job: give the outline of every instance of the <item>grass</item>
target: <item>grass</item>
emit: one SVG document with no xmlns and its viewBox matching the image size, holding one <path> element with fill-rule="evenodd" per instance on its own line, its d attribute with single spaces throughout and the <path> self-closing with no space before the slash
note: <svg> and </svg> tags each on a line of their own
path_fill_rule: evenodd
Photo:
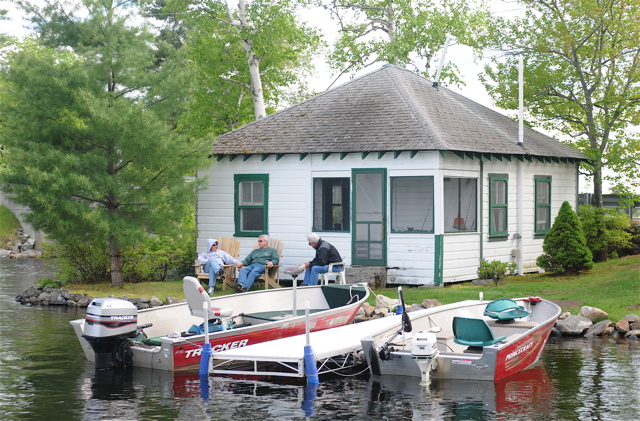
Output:
<svg viewBox="0 0 640 421">
<path fill-rule="evenodd" d="M 3 205 L 0 205 L 0 244 L 7 245 L 12 245 L 18 238 L 16 234 L 18 229 L 21 225 L 19 221 L 11 211 Z"/>
<path fill-rule="evenodd" d="M 406 304 L 419 303 L 428 298 L 438 300 L 442 305 L 468 299 L 477 299 L 481 291 L 486 301 L 506 297 L 513 298 L 531 296 L 539 296 L 546 299 L 580 302 L 572 307 L 563 307 L 563 311 L 569 311 L 573 314 L 577 314 L 583 305 L 599 308 L 609 314 L 609 318 L 615 322 L 628 314 L 640 314 L 640 255 L 635 255 L 596 264 L 590 272 L 575 276 L 557 276 L 553 274 L 537 274 L 509 277 L 503 286 L 476 286 L 469 283 L 456 284 L 442 288 L 425 288 L 404 286 L 403 290 Z M 153 295 L 161 299 L 171 296 L 180 299 L 184 298 L 181 280 L 173 281 L 126 284 L 123 289 L 114 289 L 107 285 L 75 285 L 68 287 L 75 292 L 82 292 L 95 297 L 113 295 L 117 297 L 125 295 L 131 298 L 143 296 L 149 297 Z M 397 299 L 397 288 L 375 289 L 375 294 Z M 224 293 L 219 285 L 214 296 L 225 295 L 233 292 L 229 287 Z M 372 293 L 369 302 L 375 304 L 375 298 Z"/>
</svg>

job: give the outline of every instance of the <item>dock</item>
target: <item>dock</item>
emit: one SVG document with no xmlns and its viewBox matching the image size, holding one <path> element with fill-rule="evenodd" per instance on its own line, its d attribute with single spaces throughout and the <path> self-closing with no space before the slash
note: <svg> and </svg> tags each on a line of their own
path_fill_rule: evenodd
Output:
<svg viewBox="0 0 640 421">
<path fill-rule="evenodd" d="M 304 359 L 304 349 L 307 344 L 306 334 L 295 336 L 213 353 L 209 373 L 215 374 L 262 376 L 305 377 Z M 401 316 L 396 315 L 368 321 L 309 333 L 309 344 L 313 348 L 318 368 L 318 374 L 323 374 L 345 368 L 357 358 L 357 353 L 362 350 L 361 338 L 371 335 L 377 332 L 401 325 Z"/>
</svg>

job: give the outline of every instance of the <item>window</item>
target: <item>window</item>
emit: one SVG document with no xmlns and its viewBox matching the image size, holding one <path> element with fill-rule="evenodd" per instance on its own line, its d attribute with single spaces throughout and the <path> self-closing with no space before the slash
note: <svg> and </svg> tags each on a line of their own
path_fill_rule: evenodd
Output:
<svg viewBox="0 0 640 421">
<path fill-rule="evenodd" d="M 423 176 L 415 177 L 395 177 L 391 178 L 391 232 L 433 232 L 434 219 L 433 212 L 434 194 L 433 177 Z"/>
<path fill-rule="evenodd" d="M 313 181 L 313 231 L 349 231 L 350 211 L 350 182 L 349 178 L 315 178 Z"/>
<path fill-rule="evenodd" d="M 241 174 L 234 176 L 235 188 L 235 235 L 240 236 L 255 236 L 267 233 L 268 187 L 268 174 Z"/>
<path fill-rule="evenodd" d="M 477 205 L 477 180 L 473 178 L 444 178 L 443 186 L 444 188 L 444 210 L 445 232 L 476 231 L 477 227 L 476 213 Z"/>
<path fill-rule="evenodd" d="M 507 223 L 508 219 L 508 193 L 507 189 L 508 181 L 508 175 L 490 174 L 489 177 L 489 195 L 490 199 L 489 206 L 490 217 L 489 226 L 489 234 L 496 236 L 504 236 L 508 235 L 508 227 Z"/>
<path fill-rule="evenodd" d="M 551 176 L 535 176 L 535 234 L 543 234 L 549 231 L 551 224 Z"/>
</svg>

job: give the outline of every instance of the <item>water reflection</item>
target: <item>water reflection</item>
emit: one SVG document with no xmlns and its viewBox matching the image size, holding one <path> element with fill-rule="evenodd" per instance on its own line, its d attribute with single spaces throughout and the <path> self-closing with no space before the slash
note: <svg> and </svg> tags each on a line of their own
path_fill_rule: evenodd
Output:
<svg viewBox="0 0 640 421">
<path fill-rule="evenodd" d="M 640 401 L 637 385 L 640 384 L 640 341 L 623 339 L 616 342 L 610 339 L 594 338 L 576 338 L 572 339 L 558 339 L 545 349 L 544 360 L 546 366 L 553 376 L 559 390 L 563 391 L 563 398 L 558 400 L 557 404 L 559 417 L 586 419 L 628 420 L 637 418 L 630 413 L 630 405 L 637 405 Z"/>
<path fill-rule="evenodd" d="M 95 372 L 93 363 L 87 363 L 68 321 L 83 316 L 83 310 L 63 307 L 27 307 L 14 302 L 14 297 L 48 272 L 41 262 L 0 260 L 0 407 L 2 420 L 44 419 L 83 420 L 118 420 L 123 419 L 186 420 L 199 419 L 295 420 L 299 419 L 338 420 L 364 419 L 369 420 L 405 419 L 410 420 L 524 420 L 539 419 L 568 420 L 635 420 L 640 401 L 637 385 L 640 381 L 640 341 L 622 341 L 617 343 L 609 339 L 551 339 L 538 366 L 499 382 L 434 382 L 426 389 L 417 380 L 399 377 L 379 379 L 365 377 L 323 379 L 315 389 L 309 389 L 302 381 L 276 382 L 210 377 L 203 384 L 197 373 L 172 373 L 138 368 L 119 372 Z"/>
</svg>

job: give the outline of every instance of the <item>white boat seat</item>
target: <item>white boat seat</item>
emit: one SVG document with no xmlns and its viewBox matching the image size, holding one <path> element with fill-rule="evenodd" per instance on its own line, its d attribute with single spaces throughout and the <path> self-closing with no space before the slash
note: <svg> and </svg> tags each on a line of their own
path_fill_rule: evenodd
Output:
<svg viewBox="0 0 640 421">
<path fill-rule="evenodd" d="M 212 307 L 209 295 L 204 289 L 200 283 L 196 278 L 188 276 L 183 277 L 183 291 L 185 295 L 190 312 L 194 316 L 204 318 L 205 316 L 205 309 L 204 304 L 206 301 L 208 310 L 206 319 L 208 320 L 221 318 L 222 317 L 229 317 L 233 314 L 233 310 L 229 308 L 220 308 Z"/>
</svg>

